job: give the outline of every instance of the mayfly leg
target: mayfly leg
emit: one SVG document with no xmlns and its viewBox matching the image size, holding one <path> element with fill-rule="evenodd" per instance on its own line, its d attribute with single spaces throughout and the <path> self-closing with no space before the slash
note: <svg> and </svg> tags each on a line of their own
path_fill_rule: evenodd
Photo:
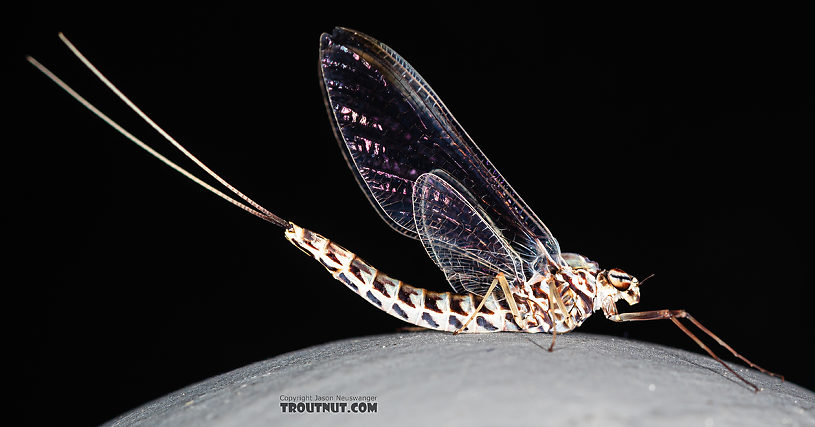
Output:
<svg viewBox="0 0 815 427">
<path fill-rule="evenodd" d="M 557 305 L 565 317 L 565 324 L 570 327 L 571 317 L 563 302 L 554 280 L 549 280 L 550 298 L 554 298 Z M 555 345 L 557 333 L 557 322 L 555 321 L 554 306 L 550 301 L 549 311 L 550 317 L 552 320 L 552 341 L 547 351 L 552 352 Z"/>
<path fill-rule="evenodd" d="M 682 318 L 686 318 L 698 328 L 711 337 L 735 356 L 746 363 L 751 367 L 761 372 L 784 380 L 783 376 L 764 369 L 742 356 L 720 338 L 705 327 L 688 313 L 684 310 L 669 310 L 660 310 L 617 314 L 607 317 L 611 320 L 617 322 L 669 319 L 681 330 L 693 340 L 713 358 L 738 378 L 753 388 L 756 392 L 761 391 L 756 385 L 747 380 L 737 373 L 725 363 L 707 346 L 694 334 L 677 319 Z"/>
<path fill-rule="evenodd" d="M 480 311 L 493 291 L 496 285 L 500 285 L 507 301 L 514 318 L 519 327 L 522 327 L 521 316 L 510 290 L 508 281 L 503 273 L 499 272 L 493 280 L 481 302 L 468 319 L 460 328 L 453 333 L 455 336 L 464 330 Z"/>
</svg>

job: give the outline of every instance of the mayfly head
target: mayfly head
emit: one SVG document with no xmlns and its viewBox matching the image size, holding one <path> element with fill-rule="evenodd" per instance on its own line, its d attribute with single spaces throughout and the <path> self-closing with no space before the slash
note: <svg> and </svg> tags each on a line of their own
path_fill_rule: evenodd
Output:
<svg viewBox="0 0 815 427">
<path fill-rule="evenodd" d="M 611 296 L 613 301 L 623 299 L 631 305 L 638 303 L 640 299 L 639 281 L 634 277 L 619 269 L 615 269 L 605 270 L 598 273 L 597 278 L 600 286 Z"/>
</svg>

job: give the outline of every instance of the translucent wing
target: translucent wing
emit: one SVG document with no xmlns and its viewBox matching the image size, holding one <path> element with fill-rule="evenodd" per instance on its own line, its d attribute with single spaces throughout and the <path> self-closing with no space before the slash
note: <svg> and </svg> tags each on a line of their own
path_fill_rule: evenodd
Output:
<svg viewBox="0 0 815 427">
<path fill-rule="evenodd" d="M 465 291 L 484 296 L 490 284 L 499 272 L 504 273 L 511 286 L 519 286 L 526 281 L 520 257 L 510 248 L 509 244 L 482 210 L 471 202 L 472 196 L 461 185 L 443 171 L 436 170 L 422 175 L 416 180 L 413 195 L 413 209 L 417 231 L 425 248 L 430 256 L 443 272 L 455 291 L 461 293 Z M 496 294 L 500 299 L 504 297 L 499 287 Z"/>
<path fill-rule="evenodd" d="M 477 198 L 477 204 L 501 231 L 508 244 L 530 265 L 544 260 L 563 264 L 558 243 L 540 220 L 509 185 L 464 131 L 431 88 L 407 62 L 385 45 L 366 35 L 345 28 L 336 28 L 333 33 L 321 36 L 320 58 L 322 82 L 327 107 L 342 151 L 360 186 L 379 213 L 391 227 L 408 236 L 418 238 L 413 209 L 414 182 L 423 174 L 438 169 L 446 172 Z"/>
</svg>

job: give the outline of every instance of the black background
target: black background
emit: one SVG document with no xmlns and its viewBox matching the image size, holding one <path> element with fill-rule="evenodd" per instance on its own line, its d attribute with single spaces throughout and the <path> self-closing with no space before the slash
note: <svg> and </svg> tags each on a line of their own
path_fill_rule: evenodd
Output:
<svg viewBox="0 0 815 427">
<path fill-rule="evenodd" d="M 101 86 L 60 44 L 55 33 L 63 30 L 104 73 L 172 135 L 233 184 L 281 216 L 332 238 L 395 278 L 442 292 L 448 287 L 420 245 L 391 231 L 370 207 L 343 162 L 330 129 L 318 83 L 317 54 L 319 34 L 339 24 L 363 31 L 393 47 L 424 76 L 472 137 L 558 238 L 562 247 L 642 277 L 656 274 L 643 288 L 640 309 L 684 308 L 753 361 L 811 389 L 815 386 L 808 348 L 812 340 L 811 173 L 815 94 L 811 26 L 801 11 L 585 10 L 574 13 L 485 3 L 462 6 L 303 2 L 278 13 L 241 7 L 169 8 L 143 5 L 100 9 L 47 8 L 15 11 L 4 62 L 5 103 L 13 110 L 5 116 L 6 238 L 4 301 L 5 346 L 19 411 L 35 422 L 64 419 L 96 424 L 183 386 L 288 351 L 343 338 L 390 332 L 404 325 L 355 296 L 282 238 L 281 231 L 233 208 L 152 159 L 78 105 L 23 60 L 26 53 L 36 57 L 126 127 L 175 160 L 182 158 Z M 611 324 L 598 313 L 579 329 L 697 350 L 691 341 L 668 322 Z"/>
</svg>

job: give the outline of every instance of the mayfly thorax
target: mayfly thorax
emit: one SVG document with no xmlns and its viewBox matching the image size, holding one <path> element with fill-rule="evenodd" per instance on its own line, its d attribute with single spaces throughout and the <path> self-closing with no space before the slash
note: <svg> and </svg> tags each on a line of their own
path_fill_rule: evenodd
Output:
<svg viewBox="0 0 815 427">
<path fill-rule="evenodd" d="M 455 333 L 517 332 L 552 333 L 551 352 L 557 335 L 577 328 L 597 310 L 613 322 L 669 319 L 732 374 L 758 391 L 757 387 L 732 370 L 678 319 L 686 319 L 744 362 L 766 374 L 778 376 L 748 361 L 682 309 L 619 313 L 617 303 L 621 300 L 631 305 L 639 302 L 641 281 L 619 269 L 603 269 L 583 255 L 562 252 L 551 232 L 499 173 L 421 76 L 405 60 L 381 42 L 353 30 L 338 27 L 330 34 L 321 35 L 318 66 L 328 115 L 342 153 L 361 189 L 384 221 L 397 232 L 421 242 L 431 259 L 444 273 L 454 292 L 440 293 L 414 287 L 390 277 L 331 240 L 277 216 L 245 196 L 204 165 L 150 119 L 94 67 L 61 33 L 62 42 L 107 86 L 136 113 L 234 196 L 225 194 L 159 154 L 92 105 L 36 60 L 28 56 L 30 62 L 86 107 L 133 142 L 190 179 L 245 211 L 284 229 L 286 239 L 322 264 L 331 275 L 377 308 L 416 326 Z"/>
</svg>

